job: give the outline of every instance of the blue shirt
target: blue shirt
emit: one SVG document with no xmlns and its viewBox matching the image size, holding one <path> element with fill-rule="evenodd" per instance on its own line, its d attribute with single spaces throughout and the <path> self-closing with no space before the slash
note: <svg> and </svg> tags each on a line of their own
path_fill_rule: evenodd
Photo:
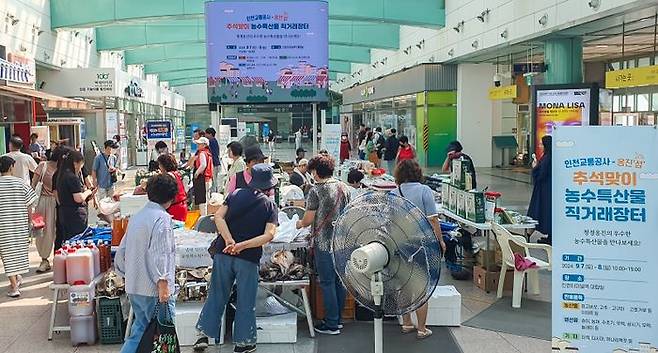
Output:
<svg viewBox="0 0 658 353">
<path fill-rule="evenodd" d="M 92 168 L 92 170 L 96 172 L 96 176 L 99 189 L 100 188 L 106 189 L 112 187 L 113 183 L 112 183 L 110 174 L 108 164 L 115 167 L 114 162 L 114 157 L 105 155 L 102 153 L 95 157 Z"/>
<path fill-rule="evenodd" d="M 161 205 L 149 201 L 140 211 L 131 216 L 126 233 L 115 256 L 115 267 L 118 273 L 125 278 L 126 293 L 152 297 L 158 297 L 158 281 L 162 279 L 167 280 L 170 294 L 174 296 L 175 284 L 174 280 L 175 274 L 175 243 L 171 217 Z"/>
<path fill-rule="evenodd" d="M 392 192 L 407 199 L 422 211 L 427 216 L 437 214 L 436 204 L 434 198 L 433 192 L 429 187 L 418 182 L 408 182 L 400 185 L 398 189 L 396 189 Z M 400 190 L 402 190 L 402 195 L 400 194 Z"/>
<path fill-rule="evenodd" d="M 209 139 L 209 148 L 211 152 L 212 158 L 213 167 L 216 167 L 220 165 L 220 160 L 219 153 L 220 153 L 219 149 L 219 145 L 217 140 L 214 136 Z"/>
</svg>

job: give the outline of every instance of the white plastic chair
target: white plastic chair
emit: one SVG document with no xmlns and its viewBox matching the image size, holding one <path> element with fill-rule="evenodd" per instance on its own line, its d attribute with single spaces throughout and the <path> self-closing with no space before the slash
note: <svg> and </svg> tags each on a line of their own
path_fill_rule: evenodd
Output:
<svg viewBox="0 0 658 353">
<path fill-rule="evenodd" d="M 538 270 L 545 269 L 551 270 L 551 263 L 552 249 L 550 245 L 542 244 L 528 243 L 523 236 L 512 235 L 509 231 L 498 224 L 492 222 L 492 227 L 502 251 L 502 264 L 497 293 L 497 298 L 502 298 L 505 277 L 508 269 L 510 268 L 514 269 L 514 280 L 512 304 L 512 308 L 520 308 L 524 281 L 526 272 L 528 275 L 528 288 L 530 293 L 534 295 L 540 295 Z M 514 255 L 510 245 L 510 242 L 523 249 L 522 256 L 536 263 L 537 267 L 520 271 L 516 270 Z M 530 256 L 529 249 L 537 249 L 546 250 L 548 261 L 541 260 L 534 257 Z"/>
</svg>

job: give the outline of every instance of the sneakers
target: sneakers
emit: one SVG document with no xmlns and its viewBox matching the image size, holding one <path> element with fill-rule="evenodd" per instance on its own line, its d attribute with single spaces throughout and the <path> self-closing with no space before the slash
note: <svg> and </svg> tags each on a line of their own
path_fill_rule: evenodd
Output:
<svg viewBox="0 0 658 353">
<path fill-rule="evenodd" d="M 256 351 L 256 345 L 248 345 L 246 346 L 235 346 L 233 352 L 236 353 L 252 353 Z"/>
<path fill-rule="evenodd" d="M 16 298 L 20 297 L 21 294 L 18 288 L 18 287 L 14 289 L 10 289 L 8 293 L 7 294 L 8 297 L 12 298 Z"/>
<path fill-rule="evenodd" d="M 43 259 L 36 271 L 38 273 L 43 273 L 47 272 L 51 270 L 51 266 L 48 260 L 47 259 Z"/>
<path fill-rule="evenodd" d="M 193 346 L 193 350 L 196 351 L 203 351 L 209 346 L 209 342 L 208 337 L 200 337 L 195 343 Z"/>
<path fill-rule="evenodd" d="M 339 328 L 331 328 L 324 323 L 315 326 L 315 331 L 319 333 L 331 335 L 338 335 L 341 333 Z"/>
</svg>

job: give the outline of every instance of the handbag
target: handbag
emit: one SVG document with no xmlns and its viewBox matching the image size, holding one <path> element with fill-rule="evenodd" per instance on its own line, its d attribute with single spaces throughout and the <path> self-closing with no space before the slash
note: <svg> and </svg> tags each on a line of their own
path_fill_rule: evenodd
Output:
<svg viewBox="0 0 658 353">
<path fill-rule="evenodd" d="M 43 215 L 39 213 L 35 212 L 31 214 L 31 226 L 33 230 L 40 230 L 44 228 L 45 228 L 45 219 Z"/>
<path fill-rule="evenodd" d="M 39 231 L 45 228 L 45 217 L 41 213 L 34 211 L 31 215 L 30 221 L 31 231 L 33 237 L 38 237 L 43 235 L 43 232 Z M 40 201 L 43 188 L 43 178 L 47 169 L 47 164 L 44 162 L 42 165 L 42 170 L 40 175 L 40 179 L 35 188 L 35 193 L 37 196 L 37 201 L 33 204 L 38 205 Z"/>
<path fill-rule="evenodd" d="M 155 308 L 153 317 L 143 334 L 139 343 L 136 353 L 180 353 L 179 339 L 178 339 L 171 311 L 169 307 L 166 303 L 158 303 Z M 165 322 L 160 322 L 158 315 L 161 306 L 164 306 L 166 311 L 163 320 Z"/>
</svg>

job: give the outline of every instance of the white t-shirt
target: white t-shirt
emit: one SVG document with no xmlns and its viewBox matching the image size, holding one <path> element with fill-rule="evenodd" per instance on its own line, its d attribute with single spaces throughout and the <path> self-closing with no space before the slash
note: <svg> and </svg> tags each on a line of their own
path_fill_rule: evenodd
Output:
<svg viewBox="0 0 658 353">
<path fill-rule="evenodd" d="M 11 175 L 23 179 L 29 186 L 31 182 L 30 178 L 29 173 L 35 171 L 37 167 L 37 164 L 33 157 L 27 154 L 23 153 L 19 151 L 13 151 L 4 155 L 12 158 L 15 162 L 13 174 Z"/>
</svg>

